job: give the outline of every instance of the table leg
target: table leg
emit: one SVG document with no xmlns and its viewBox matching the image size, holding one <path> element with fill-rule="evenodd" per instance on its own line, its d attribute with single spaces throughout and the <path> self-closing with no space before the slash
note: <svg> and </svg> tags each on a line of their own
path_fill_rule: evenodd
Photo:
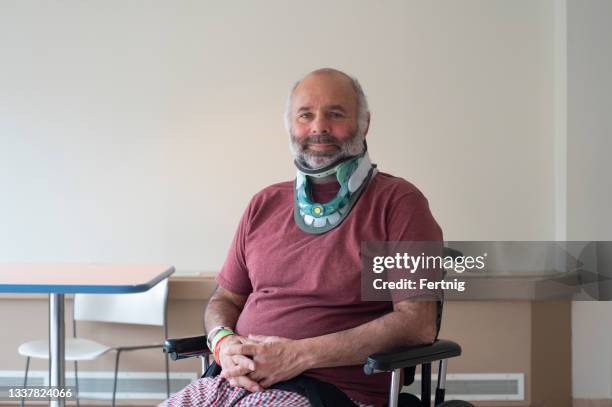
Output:
<svg viewBox="0 0 612 407">
<path fill-rule="evenodd" d="M 49 324 L 50 330 L 49 334 L 50 376 L 50 387 L 65 388 L 65 333 L 64 294 L 52 293 L 49 298 Z M 61 407 L 65 406 L 65 400 L 60 398 L 55 399 L 51 399 L 50 406 L 55 407 Z"/>
</svg>

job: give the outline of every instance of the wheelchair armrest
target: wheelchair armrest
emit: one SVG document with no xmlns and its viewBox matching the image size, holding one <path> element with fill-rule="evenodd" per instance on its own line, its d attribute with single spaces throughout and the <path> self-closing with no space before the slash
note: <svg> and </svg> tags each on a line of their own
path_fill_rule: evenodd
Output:
<svg viewBox="0 0 612 407">
<path fill-rule="evenodd" d="M 436 340 L 433 344 L 427 345 L 422 345 L 400 348 L 389 352 L 379 353 L 369 356 L 364 366 L 364 372 L 368 375 L 379 372 L 386 371 L 392 371 L 396 369 L 410 367 L 458 356 L 461 354 L 461 348 L 457 343 L 447 340 Z"/>
<path fill-rule="evenodd" d="M 177 360 L 205 355 L 210 353 L 206 343 L 206 335 L 202 335 L 200 336 L 184 338 L 167 339 L 163 345 L 163 352 L 168 353 L 172 360 Z"/>
</svg>

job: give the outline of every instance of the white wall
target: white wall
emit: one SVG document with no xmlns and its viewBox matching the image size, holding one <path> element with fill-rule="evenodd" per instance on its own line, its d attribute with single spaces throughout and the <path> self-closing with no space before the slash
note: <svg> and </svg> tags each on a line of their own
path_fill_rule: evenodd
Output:
<svg viewBox="0 0 612 407">
<path fill-rule="evenodd" d="M 330 66 L 346 70 L 360 78 L 369 97 L 374 116 L 369 137 L 373 160 L 383 169 L 413 181 L 426 193 L 448 239 L 551 239 L 554 235 L 554 17 L 552 1 L 470 1 L 437 3 L 425 1 L 274 1 L 260 2 L 68 2 L 2 1 L 0 7 L 0 261 L 157 261 L 174 263 L 180 272 L 217 269 L 222 262 L 239 217 L 250 196 L 265 185 L 294 176 L 282 123 L 283 102 L 293 81 L 313 68 Z"/>
<path fill-rule="evenodd" d="M 568 114 L 567 129 L 567 211 L 568 239 L 579 240 L 612 240 L 612 215 L 610 211 L 612 199 L 612 190 L 610 153 L 612 149 L 612 118 L 610 114 L 612 103 L 612 50 L 610 46 L 612 9 L 612 2 L 605 0 L 568 0 L 567 5 L 567 99 Z M 612 302 L 575 302 L 572 310 L 573 332 L 573 393 L 575 398 L 612 398 Z"/>
<path fill-rule="evenodd" d="M 603 1 L 565 0 L 431 2 L 427 1 L 273 1 L 259 2 L 72 2 L 0 1 L 0 261 L 155 261 L 175 263 L 180 272 L 218 269 L 223 260 L 236 223 L 251 194 L 268 184 L 293 177 L 281 116 L 286 93 L 294 80 L 311 69 L 330 65 L 358 75 L 370 98 L 373 119 L 369 140 L 373 158 L 382 169 L 412 180 L 426 193 L 448 239 L 548 239 L 565 235 L 565 221 L 568 239 L 611 239 L 612 218 L 598 216 L 609 212 L 612 190 L 609 178 L 612 123 L 610 119 L 612 58 L 609 50 L 611 2 Z M 574 397 L 612 397 L 612 344 L 610 304 L 574 303 Z M 558 25 L 567 11 L 567 28 Z"/>
</svg>

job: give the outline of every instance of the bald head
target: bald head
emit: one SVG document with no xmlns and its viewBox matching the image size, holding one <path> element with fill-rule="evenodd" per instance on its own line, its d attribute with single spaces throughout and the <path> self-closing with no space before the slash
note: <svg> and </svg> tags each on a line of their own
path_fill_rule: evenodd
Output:
<svg viewBox="0 0 612 407">
<path fill-rule="evenodd" d="M 348 80 L 352 81 L 353 79 L 351 76 L 339 70 L 332 68 L 320 68 L 309 73 L 303 78 L 305 78 L 311 75 L 325 74 L 332 75 L 339 75 L 344 77 Z"/>
<path fill-rule="evenodd" d="M 357 155 L 363 151 L 365 138 L 369 125 L 369 113 L 366 98 L 358 81 L 345 73 L 331 68 L 323 68 L 311 72 L 295 84 L 290 93 L 286 107 L 285 124 L 290 137 L 290 146 L 295 158 L 311 168 L 322 168 L 344 157 Z"/>
<path fill-rule="evenodd" d="M 292 92 L 292 96 L 303 88 L 315 85 L 326 87 L 329 89 L 335 88 L 353 97 L 356 106 L 358 103 L 358 91 L 352 78 L 344 72 L 331 68 L 322 68 L 311 72 L 305 76 L 302 80 L 298 81 L 294 87 Z"/>
<path fill-rule="evenodd" d="M 289 133 L 291 129 L 291 123 L 292 107 L 294 107 L 294 95 L 299 91 L 310 91 L 314 89 L 318 91 L 326 90 L 331 91 L 346 98 L 351 98 L 349 103 L 355 107 L 355 115 L 357 119 L 359 128 L 363 131 L 367 132 L 367 127 L 369 123 L 369 109 L 366 96 L 358 80 L 355 78 L 339 70 L 332 68 L 321 68 L 311 72 L 295 83 L 291 90 L 287 99 L 285 114 L 285 128 Z"/>
</svg>

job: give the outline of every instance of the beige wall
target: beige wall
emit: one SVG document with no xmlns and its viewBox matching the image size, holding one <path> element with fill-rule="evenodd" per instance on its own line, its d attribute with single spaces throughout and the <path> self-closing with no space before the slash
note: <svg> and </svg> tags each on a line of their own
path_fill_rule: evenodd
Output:
<svg viewBox="0 0 612 407">
<path fill-rule="evenodd" d="M 176 264 L 179 273 L 219 269 L 239 217 L 248 200 L 262 186 L 294 176 L 281 119 L 286 93 L 294 80 L 315 67 L 334 66 L 359 76 L 370 98 L 373 116 L 369 138 L 373 160 L 383 169 L 413 181 L 426 193 L 448 239 L 545 239 L 554 236 L 553 76 L 553 1 L 471 1 L 436 3 L 425 1 L 311 1 L 305 10 L 302 2 L 277 0 L 263 2 L 69 2 L 0 2 L 0 146 L 0 193 L 4 198 L 0 207 L 0 261 L 156 261 Z"/>
<path fill-rule="evenodd" d="M 612 216 L 610 209 L 612 198 L 612 184 L 609 179 L 612 167 L 609 155 L 612 150 L 612 120 L 610 114 L 612 103 L 612 51 L 609 45 L 612 32 L 609 22 L 612 15 L 612 3 L 608 1 L 592 0 L 587 1 L 569 0 L 567 4 L 567 56 L 568 60 L 567 83 L 568 99 L 567 122 L 567 189 L 568 193 L 567 208 L 568 239 L 581 240 L 612 240 Z M 600 399 L 612 399 L 612 302 L 576 302 L 573 307 L 573 389 L 575 398 Z M 607 270 L 608 275 L 612 275 L 612 270 Z"/>
</svg>

